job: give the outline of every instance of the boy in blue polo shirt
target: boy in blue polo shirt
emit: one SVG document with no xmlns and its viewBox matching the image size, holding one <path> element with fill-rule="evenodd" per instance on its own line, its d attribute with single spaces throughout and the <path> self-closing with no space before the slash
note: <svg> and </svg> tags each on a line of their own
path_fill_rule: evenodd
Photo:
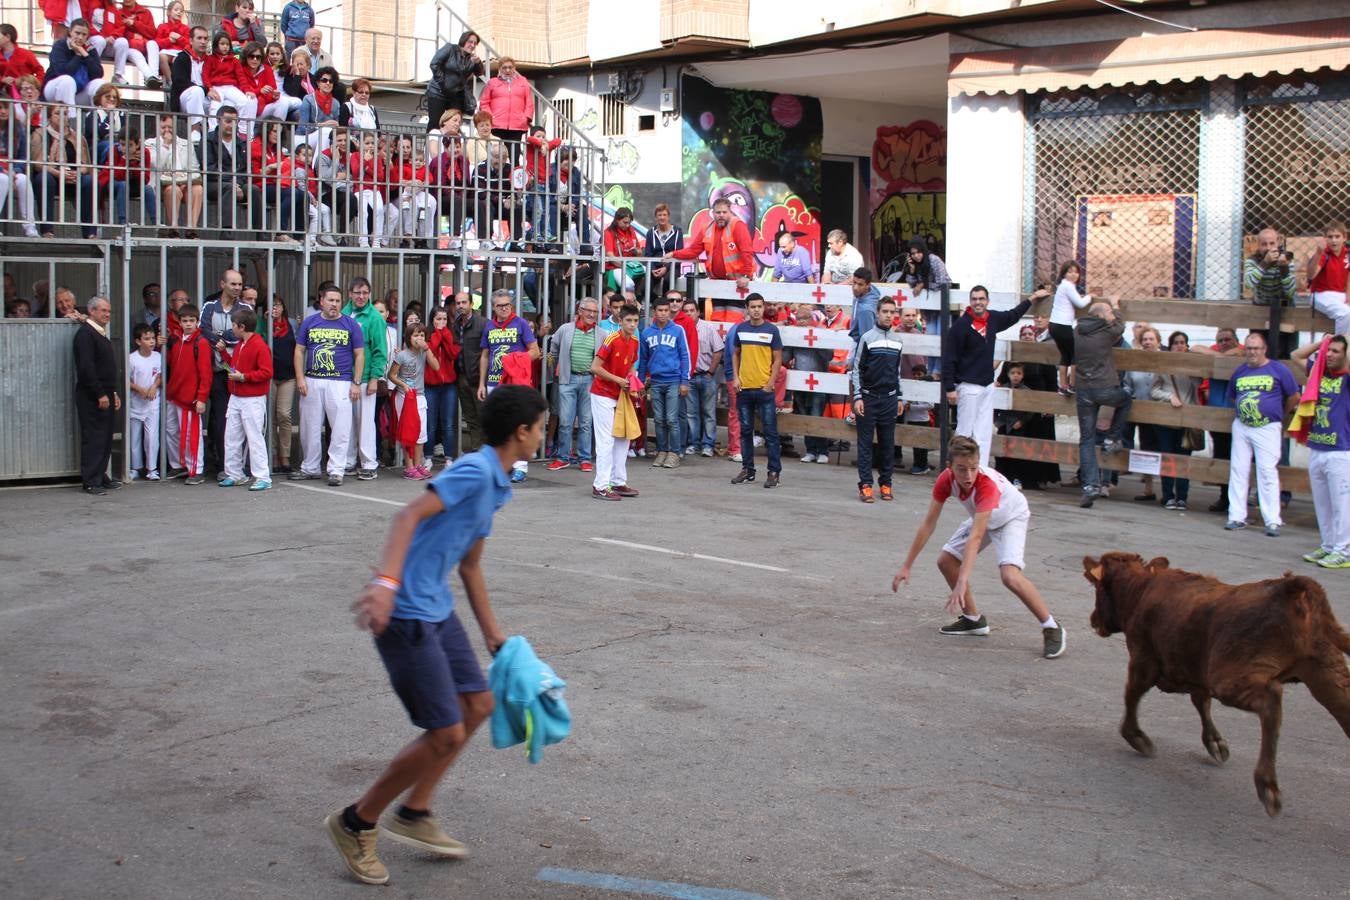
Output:
<svg viewBox="0 0 1350 900">
<path fill-rule="evenodd" d="M 425 733 L 404 747 L 359 801 L 327 816 L 324 827 L 353 875 L 366 884 L 387 884 L 390 875 L 376 853 L 377 823 L 382 812 L 406 789 L 409 794 L 383 828 L 390 838 L 441 856 L 463 857 L 468 850 L 440 829 L 428 811 L 435 789 L 473 732 L 493 713 L 493 697 L 454 606 L 447 578 L 456 565 L 488 650 L 494 655 L 505 641 L 489 602 L 480 560 L 494 515 L 511 496 L 509 476 L 513 462 L 533 456 L 542 441 L 546 400 L 532 388 L 508 385 L 494 390 L 480 409 L 486 444 L 428 482 L 428 490 L 395 515 L 378 572 L 353 605 L 358 627 L 370 630 L 395 690 L 413 722 Z"/>
</svg>

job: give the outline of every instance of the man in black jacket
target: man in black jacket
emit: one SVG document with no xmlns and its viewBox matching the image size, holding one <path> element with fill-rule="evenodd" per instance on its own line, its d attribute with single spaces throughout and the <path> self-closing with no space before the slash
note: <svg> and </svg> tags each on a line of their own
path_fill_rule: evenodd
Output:
<svg viewBox="0 0 1350 900">
<path fill-rule="evenodd" d="M 1090 508 L 1097 497 L 1103 494 L 1103 486 L 1095 446 L 1096 429 L 1100 408 L 1104 406 L 1114 407 L 1115 411 L 1103 448 L 1109 454 L 1120 449 L 1132 402 L 1131 395 L 1124 388 L 1114 362 L 1113 349 L 1123 335 L 1125 323 L 1115 315 L 1116 303 L 1098 301 L 1091 304 L 1086 315 L 1079 318 L 1076 323 L 1074 353 L 1076 403 L 1080 434 L 1079 450 L 1082 488 L 1081 508 Z"/>
<path fill-rule="evenodd" d="M 218 112 L 218 125 L 196 149 L 205 173 L 208 211 L 208 220 L 212 226 L 224 229 L 238 229 L 241 225 L 259 231 L 262 205 L 262 194 L 249 177 L 250 161 L 248 146 L 238 134 L 238 113 L 232 106 L 223 106 Z"/>
<path fill-rule="evenodd" d="M 121 482 L 108 477 L 116 415 L 121 410 L 121 398 L 116 389 L 118 374 L 116 353 L 107 333 L 112 308 L 106 298 L 97 296 L 88 303 L 87 318 L 77 331 L 73 343 L 76 373 L 76 406 L 80 429 L 81 473 L 84 492 L 94 495 L 102 495 L 121 486 Z"/>
<path fill-rule="evenodd" d="M 185 113 L 193 117 L 189 120 L 192 129 L 200 134 L 204 128 L 204 119 L 207 103 L 206 90 L 203 84 L 202 73 L 205 57 L 208 51 L 209 35 L 207 29 L 201 26 L 193 26 L 190 31 L 190 49 L 176 54 L 170 67 L 171 81 L 169 92 L 169 107 L 171 111 Z"/>
<path fill-rule="evenodd" d="M 455 297 L 452 331 L 461 351 L 456 360 L 457 381 L 461 388 L 458 392 L 462 422 L 468 433 L 461 444 L 462 452 L 467 453 L 479 449 L 483 441 L 483 433 L 479 415 L 479 403 L 473 386 L 478 384 L 480 373 L 480 347 L 486 323 L 486 319 L 474 310 L 470 293 L 462 290 Z"/>
<path fill-rule="evenodd" d="M 972 437 L 980 447 L 979 465 L 988 467 L 993 435 L 994 368 L 993 357 L 998 333 L 1017 323 L 1030 307 L 1032 300 L 1049 294 L 1041 290 L 1008 311 L 989 311 L 989 291 L 981 284 L 969 289 L 969 306 L 950 328 L 943 351 L 941 375 L 947 402 L 957 407 L 956 434 Z"/>
</svg>

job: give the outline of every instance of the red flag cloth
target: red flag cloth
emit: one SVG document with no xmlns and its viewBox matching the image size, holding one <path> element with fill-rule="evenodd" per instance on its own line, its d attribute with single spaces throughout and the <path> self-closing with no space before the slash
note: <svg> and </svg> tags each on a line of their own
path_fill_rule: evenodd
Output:
<svg viewBox="0 0 1350 900">
<path fill-rule="evenodd" d="M 1321 381 L 1326 367 L 1326 354 L 1332 335 L 1327 335 L 1322 341 L 1300 398 L 1287 430 L 1288 435 L 1300 444 L 1306 445 L 1314 419 L 1320 392 Z"/>
<path fill-rule="evenodd" d="M 406 391 L 405 398 L 402 409 L 397 412 L 397 422 L 395 426 L 395 433 L 397 441 L 411 456 L 419 441 L 421 429 L 421 417 L 418 407 L 416 389 Z"/>
<path fill-rule="evenodd" d="M 514 351 L 503 357 L 501 385 L 514 384 L 530 386 L 534 386 L 533 373 L 533 361 L 527 351 Z"/>
</svg>

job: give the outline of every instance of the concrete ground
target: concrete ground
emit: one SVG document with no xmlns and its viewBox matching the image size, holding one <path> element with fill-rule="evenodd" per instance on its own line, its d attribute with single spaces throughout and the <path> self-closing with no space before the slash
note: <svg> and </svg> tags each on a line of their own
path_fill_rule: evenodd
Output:
<svg viewBox="0 0 1350 900">
<path fill-rule="evenodd" d="M 386 840 L 380 845 L 397 897 L 608 897 L 639 889 L 692 898 L 785 897 L 1324 897 L 1350 894 L 1350 742 L 1301 685 L 1288 687 L 1278 766 L 1286 813 L 1267 819 L 1251 784 L 1260 733 L 1255 716 L 1216 705 L 1215 717 L 1234 754 L 1222 768 L 1205 756 L 1197 716 L 1186 697 L 1148 694 L 1140 714 L 1159 756 L 1138 757 L 1117 734 L 1127 654 L 1122 638 L 1097 638 L 1086 625 L 1093 597 L 1081 574 L 1083 554 L 1121 548 L 1243 581 L 1295 570 L 1320 578 L 1341 621 L 1350 624 L 1349 573 L 1320 571 L 1298 559 L 1317 542 L 1305 523 L 1269 540 L 1257 528 L 1229 535 L 1211 513 L 1176 514 L 1114 498 L 1080 511 L 1070 490 L 1033 495 L 1027 569 L 1069 631 L 1067 655 L 1042 661 L 1037 624 L 1000 585 L 992 562 L 979 566 L 975 588 L 994 629 L 988 638 L 941 638 L 944 590 L 934 564 L 938 542 L 960 519 L 949 509 L 909 588 L 894 596 L 888 586 L 926 503 L 933 477 L 897 476 L 897 503 L 858 504 L 850 469 L 787 461 L 781 489 L 729 485 L 733 463 L 698 458 L 673 472 L 631 467 L 640 500 L 594 503 L 576 469 L 547 474 L 539 465 L 499 516 L 486 556 L 491 597 L 506 631 L 524 634 L 567 681 L 575 732 L 535 766 L 479 734 L 443 787 L 435 810 L 446 829 L 474 848 L 470 861 L 437 862 Z M 421 489 L 386 472 L 374 483 L 279 485 L 265 495 L 175 483 L 129 486 L 103 499 L 68 488 L 0 491 L 0 664 L 5 698 L 0 710 L 0 895 L 7 897 L 359 897 L 379 892 L 351 882 L 320 826 L 325 813 L 354 799 L 413 732 L 367 637 L 353 629 L 348 606 L 366 577 L 396 506 Z M 1196 487 L 1191 499 L 1200 510 L 1212 491 Z"/>
</svg>

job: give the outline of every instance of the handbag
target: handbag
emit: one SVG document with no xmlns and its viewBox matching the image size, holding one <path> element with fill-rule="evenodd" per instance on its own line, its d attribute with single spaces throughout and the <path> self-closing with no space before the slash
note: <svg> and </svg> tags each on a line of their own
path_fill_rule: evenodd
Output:
<svg viewBox="0 0 1350 900">
<path fill-rule="evenodd" d="M 1193 452 L 1205 450 L 1206 442 L 1206 435 L 1204 429 L 1192 427 L 1184 427 L 1180 442 L 1180 449 Z M 1174 376 L 1169 376 L 1175 396 L 1181 397 L 1181 393 Z"/>
</svg>

